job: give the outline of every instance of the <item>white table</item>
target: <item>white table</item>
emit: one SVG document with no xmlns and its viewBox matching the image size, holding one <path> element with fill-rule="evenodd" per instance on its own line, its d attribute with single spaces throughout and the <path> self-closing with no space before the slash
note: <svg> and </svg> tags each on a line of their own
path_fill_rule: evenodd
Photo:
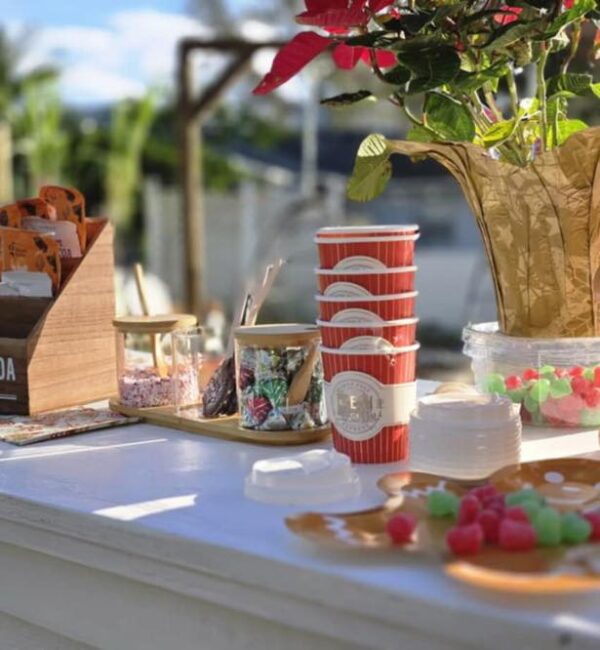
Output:
<svg viewBox="0 0 600 650">
<path fill-rule="evenodd" d="M 243 480 L 254 460 L 286 453 L 279 449 L 225 442 L 143 424 L 22 448 L 0 443 L 0 650 L 81 650 L 90 646 L 120 650 L 194 650 L 281 649 L 400 648 L 409 650 L 463 648 L 600 648 L 600 595 L 527 598 L 479 591 L 451 580 L 436 566 L 394 553 L 370 556 L 327 552 L 299 541 L 284 527 L 283 517 L 300 509 L 265 505 L 243 499 Z M 382 503 L 375 480 L 401 465 L 359 467 L 365 493 L 361 498 L 322 509 L 343 511 Z M 549 444 L 534 440 L 524 446 L 527 457 L 547 455 Z M 597 448 L 597 438 L 579 437 L 575 453 Z"/>
</svg>

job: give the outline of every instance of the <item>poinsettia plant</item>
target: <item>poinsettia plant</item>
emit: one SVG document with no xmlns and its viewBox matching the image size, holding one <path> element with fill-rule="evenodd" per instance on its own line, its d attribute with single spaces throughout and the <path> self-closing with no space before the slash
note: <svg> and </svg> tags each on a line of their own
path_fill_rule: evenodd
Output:
<svg viewBox="0 0 600 650">
<path fill-rule="evenodd" d="M 596 35 L 592 58 L 599 52 L 600 0 L 305 0 L 306 10 L 296 17 L 297 23 L 314 29 L 299 33 L 276 54 L 270 70 L 255 89 L 254 94 L 266 94 L 288 81 L 319 54 L 328 51 L 339 69 L 349 70 L 366 63 L 382 86 L 376 91 L 361 89 L 323 100 L 322 104 L 339 107 L 385 98 L 397 106 L 410 123 L 408 140 L 471 142 L 484 148 L 503 161 L 524 167 L 537 153 L 559 146 L 573 133 L 586 128 L 585 122 L 567 117 L 568 101 L 575 96 L 600 97 L 600 83 L 595 83 L 592 74 L 571 72 L 569 68 L 578 55 L 583 33 Z M 536 89 L 533 97 L 519 97 L 517 78 L 529 65 L 535 69 Z M 362 145 L 378 148 L 376 135 Z"/>
</svg>

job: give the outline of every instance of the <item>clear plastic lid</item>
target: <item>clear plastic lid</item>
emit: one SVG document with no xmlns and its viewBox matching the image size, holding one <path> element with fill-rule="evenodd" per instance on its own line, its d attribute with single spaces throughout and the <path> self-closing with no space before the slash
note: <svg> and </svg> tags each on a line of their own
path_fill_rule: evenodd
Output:
<svg viewBox="0 0 600 650">
<path fill-rule="evenodd" d="M 313 504 L 321 504 L 353 498 L 360 494 L 361 484 L 348 456 L 332 450 L 320 450 L 316 449 L 293 455 L 261 460 L 254 463 L 252 470 L 245 482 L 245 494 L 248 498 L 268 503 L 294 505 Z"/>
</svg>

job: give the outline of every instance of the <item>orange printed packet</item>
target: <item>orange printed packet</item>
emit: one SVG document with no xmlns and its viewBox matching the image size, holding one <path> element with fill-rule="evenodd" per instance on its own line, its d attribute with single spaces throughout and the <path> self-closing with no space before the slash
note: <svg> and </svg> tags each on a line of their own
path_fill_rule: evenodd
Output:
<svg viewBox="0 0 600 650">
<path fill-rule="evenodd" d="M 47 201 L 42 198 L 36 197 L 17 201 L 16 204 L 19 210 L 21 217 L 32 216 L 36 216 L 53 221 L 57 220 L 57 209 Z"/>
<path fill-rule="evenodd" d="M 16 203 L 12 204 L 6 205 L 0 208 L 0 227 L 21 228 L 21 214 L 19 208 Z"/>
<path fill-rule="evenodd" d="M 59 290 L 61 273 L 60 250 L 58 242 L 51 236 L 28 231 L 24 231 L 12 228 L 0 227 L 0 271 L 24 270 L 35 272 L 44 272 L 51 278 L 54 294 Z"/>
<path fill-rule="evenodd" d="M 51 221 L 56 221 L 57 217 L 56 208 L 43 199 L 36 197 L 30 199 L 20 200 L 14 203 L 0 207 L 0 226 L 18 228 L 22 227 L 22 218 L 29 216 L 36 216 L 47 219 Z"/>
<path fill-rule="evenodd" d="M 78 237 L 80 242 L 81 252 L 84 253 L 86 247 L 85 198 L 81 192 L 73 188 L 66 188 L 58 186 L 43 186 L 40 190 L 40 198 L 45 200 L 55 208 L 57 213 L 57 220 L 63 220 L 70 221 L 76 224 Z"/>
</svg>

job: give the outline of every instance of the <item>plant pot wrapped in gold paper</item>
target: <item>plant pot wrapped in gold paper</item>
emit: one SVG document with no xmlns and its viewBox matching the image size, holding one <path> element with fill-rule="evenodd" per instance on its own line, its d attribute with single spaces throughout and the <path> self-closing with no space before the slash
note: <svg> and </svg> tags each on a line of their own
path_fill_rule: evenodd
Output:
<svg viewBox="0 0 600 650">
<path fill-rule="evenodd" d="M 474 214 L 485 244 L 494 282 L 500 327 L 506 335 L 531 337 L 600 337 L 600 128 L 591 128 L 571 136 L 561 147 L 543 153 L 524 168 L 495 160 L 483 149 L 469 143 L 427 143 L 386 140 L 380 136 L 371 136 L 362 144 L 357 164 L 389 165 L 388 155 L 396 153 L 417 157 L 430 157 L 443 165 L 457 179 Z M 360 193 L 360 187 L 349 187 L 350 195 Z"/>
</svg>

